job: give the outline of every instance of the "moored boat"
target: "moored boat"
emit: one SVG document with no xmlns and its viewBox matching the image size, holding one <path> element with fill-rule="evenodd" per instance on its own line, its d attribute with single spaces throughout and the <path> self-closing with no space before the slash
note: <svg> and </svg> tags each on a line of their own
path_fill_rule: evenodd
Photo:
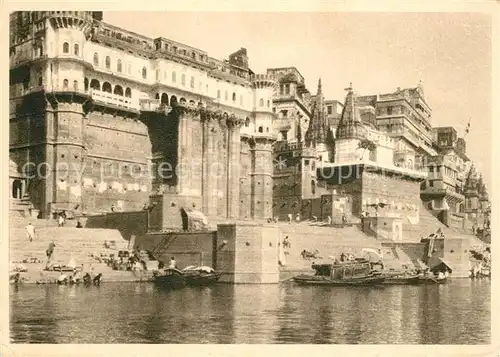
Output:
<svg viewBox="0 0 500 357">
<path fill-rule="evenodd" d="M 220 273 L 215 272 L 211 267 L 197 267 L 191 266 L 181 270 L 173 268 L 169 268 L 158 274 L 154 278 L 154 282 L 156 286 L 167 288 L 181 288 L 187 286 L 206 286 L 214 284 L 219 280 Z"/>
<path fill-rule="evenodd" d="M 315 275 L 302 274 L 295 277 L 292 279 L 297 283 L 303 285 L 320 285 L 343 286 L 374 285 L 383 283 L 386 277 L 379 272 L 372 270 L 372 264 L 367 260 L 362 258 L 358 258 L 351 261 L 339 262 L 335 262 L 331 264 L 313 264 L 312 267 L 315 271 Z"/>
<path fill-rule="evenodd" d="M 447 281 L 447 277 L 439 277 L 441 276 L 436 277 L 431 275 L 421 275 L 423 276 L 419 276 L 419 283 L 422 284 L 445 284 Z"/>
</svg>

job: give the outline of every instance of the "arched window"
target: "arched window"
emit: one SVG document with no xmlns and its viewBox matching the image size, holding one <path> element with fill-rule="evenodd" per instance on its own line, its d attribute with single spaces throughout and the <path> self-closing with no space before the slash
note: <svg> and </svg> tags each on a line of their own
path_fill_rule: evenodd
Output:
<svg viewBox="0 0 500 357">
<path fill-rule="evenodd" d="M 191 83 L 190 81 L 191 88 L 194 88 L 195 86 L 195 79 L 192 75 L 191 79 Z"/>
<path fill-rule="evenodd" d="M 110 57 L 108 56 L 106 56 L 105 61 L 105 67 L 108 69 L 110 69 L 111 63 Z"/>
<path fill-rule="evenodd" d="M 267 100 L 267 106 L 269 109 L 270 105 L 270 100 Z"/>
<path fill-rule="evenodd" d="M 165 93 L 164 92 L 161 96 L 161 104 L 169 105 L 168 104 L 168 95 Z"/>
<path fill-rule="evenodd" d="M 177 99 L 175 95 L 172 95 L 170 99 L 170 106 L 173 106 L 177 104 Z"/>
<path fill-rule="evenodd" d="M 264 100 L 261 98 L 259 102 L 260 107 L 263 107 L 264 105 Z"/>
<path fill-rule="evenodd" d="M 94 79 L 92 79 L 90 83 L 90 88 L 93 89 L 100 90 L 100 82 L 98 80 Z"/>
<path fill-rule="evenodd" d="M 186 77 L 185 79 L 185 74 L 182 74 L 181 77 L 181 83 L 184 87 L 186 83 L 185 84 Z"/>
<path fill-rule="evenodd" d="M 64 79 L 63 82 L 63 89 L 68 89 L 69 83 L 68 79 Z"/>
<path fill-rule="evenodd" d="M 73 87 L 74 91 L 78 91 L 78 81 L 75 80 L 73 83 Z"/>
<path fill-rule="evenodd" d="M 185 104 L 186 103 L 186 99 L 182 97 L 181 96 L 180 102 L 179 100 L 180 104 Z"/>
<path fill-rule="evenodd" d="M 194 100 L 190 100 L 189 103 L 192 107 L 193 106 L 195 105 L 195 101 Z"/>
<path fill-rule="evenodd" d="M 161 94 L 157 93 L 156 92 L 155 99 L 159 99 L 158 100 L 160 99 L 160 95 Z"/>
<path fill-rule="evenodd" d="M 99 57 L 98 53 L 94 53 L 93 60 L 94 65 L 98 66 L 99 64 Z"/>
<path fill-rule="evenodd" d="M 122 72 L 122 62 L 119 58 L 117 61 L 117 72 Z"/>
<path fill-rule="evenodd" d="M 89 85 L 89 83 L 88 78 L 84 78 L 84 90 L 87 91 L 88 91 Z"/>
<path fill-rule="evenodd" d="M 116 95 L 123 96 L 123 88 L 119 85 L 115 85 L 113 93 Z"/>
<path fill-rule="evenodd" d="M 237 93 L 233 92 L 232 97 L 232 101 L 235 102 L 236 100 L 236 94 Z"/>
<path fill-rule="evenodd" d="M 105 92 L 112 93 L 112 87 L 110 83 L 108 82 L 104 82 L 102 86 L 102 91 Z"/>
<path fill-rule="evenodd" d="M 164 70 L 163 75 L 165 82 L 168 78 L 168 75 L 166 70 Z"/>
<path fill-rule="evenodd" d="M 147 77 L 147 71 L 146 67 L 143 67 L 142 70 L 142 76 L 145 80 Z"/>
<path fill-rule="evenodd" d="M 228 98 L 228 93 L 226 89 L 225 94 L 225 99 L 227 102 Z"/>
<path fill-rule="evenodd" d="M 249 127 L 250 123 L 250 119 L 247 117 L 245 121 L 245 127 Z"/>
<path fill-rule="evenodd" d="M 74 44 L 74 54 L 75 56 L 79 56 L 79 44 Z"/>
<path fill-rule="evenodd" d="M 269 127 L 266 127 L 266 132 L 269 132 Z"/>
<path fill-rule="evenodd" d="M 258 129 L 259 134 L 260 133 L 263 133 L 263 128 L 261 125 Z"/>
<path fill-rule="evenodd" d="M 130 98 L 131 98 L 131 89 L 127 87 L 125 91 L 125 97 Z"/>
<path fill-rule="evenodd" d="M 176 83 L 176 73 L 174 70 L 172 73 L 172 82 L 175 83 Z"/>
<path fill-rule="evenodd" d="M 217 90 L 217 99 L 220 99 L 221 95 L 221 94 L 220 90 Z"/>
<path fill-rule="evenodd" d="M 311 193 L 314 195 L 316 191 L 316 185 L 314 180 L 311 180 Z"/>
<path fill-rule="evenodd" d="M 38 86 L 42 86 L 43 84 L 43 78 L 44 77 L 40 76 L 38 78 Z"/>
<path fill-rule="evenodd" d="M 63 45 L 63 53 L 69 53 L 69 44 L 68 42 L 64 42 Z"/>
</svg>

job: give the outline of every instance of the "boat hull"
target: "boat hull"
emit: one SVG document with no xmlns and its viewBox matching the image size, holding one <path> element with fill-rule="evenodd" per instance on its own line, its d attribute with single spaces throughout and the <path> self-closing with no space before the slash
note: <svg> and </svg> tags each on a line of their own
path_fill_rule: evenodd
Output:
<svg viewBox="0 0 500 357">
<path fill-rule="evenodd" d="M 383 283 L 387 285 L 417 285 L 421 283 L 422 283 L 422 281 L 419 276 L 412 276 L 408 277 L 386 277 L 386 278 Z"/>
<path fill-rule="evenodd" d="M 171 289 L 186 287 L 205 286 L 209 286 L 215 284 L 219 280 L 220 274 L 215 273 L 211 274 L 194 274 L 172 275 L 163 275 L 154 277 L 154 282 L 156 286 L 164 288 L 173 288 Z"/>
<path fill-rule="evenodd" d="M 438 279 L 431 277 L 419 277 L 419 283 L 422 284 L 444 284 L 447 282 L 447 278 L 439 279 Z"/>
<path fill-rule="evenodd" d="M 386 278 L 382 276 L 376 276 L 362 277 L 350 279 L 330 279 L 326 277 L 316 276 L 310 276 L 302 275 L 293 278 L 294 282 L 295 282 L 301 285 L 315 285 L 338 286 L 360 286 L 375 285 L 382 284 Z"/>
</svg>

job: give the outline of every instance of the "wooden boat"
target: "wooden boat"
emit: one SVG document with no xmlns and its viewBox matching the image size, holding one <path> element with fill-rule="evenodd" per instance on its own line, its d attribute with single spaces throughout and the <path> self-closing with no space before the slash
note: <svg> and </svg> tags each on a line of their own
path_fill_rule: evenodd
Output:
<svg viewBox="0 0 500 357">
<path fill-rule="evenodd" d="M 182 270 L 171 268 L 165 269 L 162 274 L 157 274 L 153 279 L 156 286 L 168 288 L 181 288 L 187 286 L 206 286 L 215 284 L 219 279 L 220 273 L 215 272 L 212 268 L 206 267 L 188 267 Z"/>
<path fill-rule="evenodd" d="M 331 264 L 313 264 L 312 267 L 315 271 L 315 275 L 300 274 L 292 279 L 297 283 L 303 285 L 321 285 L 344 286 L 370 285 L 381 284 L 385 280 L 385 276 L 379 272 L 372 270 L 371 263 L 365 259 L 359 258 L 352 261 L 340 262 L 335 262 Z"/>
<path fill-rule="evenodd" d="M 422 284 L 445 284 L 447 281 L 447 277 L 443 277 L 441 278 L 430 275 L 423 275 L 419 276 L 419 283 Z"/>
<path fill-rule="evenodd" d="M 391 272 L 385 274 L 385 279 L 383 283 L 389 285 L 414 285 L 419 284 L 422 282 L 420 274 L 413 274 L 406 272 Z"/>
</svg>

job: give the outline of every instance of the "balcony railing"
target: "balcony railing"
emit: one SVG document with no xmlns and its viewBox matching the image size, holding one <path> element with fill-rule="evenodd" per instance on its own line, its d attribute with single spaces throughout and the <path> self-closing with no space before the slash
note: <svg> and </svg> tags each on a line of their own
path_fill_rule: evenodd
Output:
<svg viewBox="0 0 500 357">
<path fill-rule="evenodd" d="M 135 100 L 131 98 L 118 95 L 107 92 L 100 91 L 92 88 L 89 92 L 93 100 L 102 102 L 108 104 L 123 108 L 136 110 L 140 110 L 139 103 Z"/>
<path fill-rule="evenodd" d="M 155 112 L 160 110 L 161 103 L 159 99 L 141 99 L 139 102 L 140 107 L 141 111 Z"/>
</svg>

